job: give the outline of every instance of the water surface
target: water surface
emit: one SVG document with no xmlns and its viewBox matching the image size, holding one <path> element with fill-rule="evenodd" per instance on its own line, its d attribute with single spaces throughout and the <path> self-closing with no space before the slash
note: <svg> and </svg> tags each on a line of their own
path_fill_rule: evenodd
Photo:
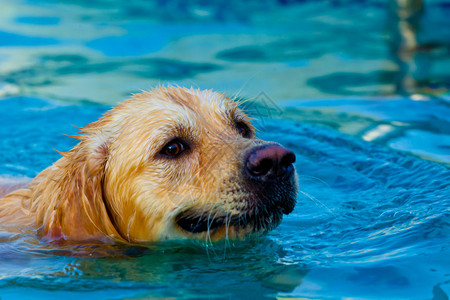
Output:
<svg viewBox="0 0 450 300">
<path fill-rule="evenodd" d="M 270 297 L 292 297 L 331 298 L 350 297 L 376 299 L 381 297 L 411 299 L 427 299 L 448 289 L 449 239 L 449 192 L 450 170 L 444 165 L 404 154 L 319 126 L 282 119 L 265 119 L 262 138 L 279 141 L 297 154 L 296 167 L 300 175 L 301 194 L 295 211 L 285 219 L 281 226 L 259 241 L 201 246 L 184 242 L 154 244 L 148 249 L 119 246 L 115 248 L 96 246 L 61 247 L 44 244 L 28 232 L 3 232 L 1 239 L 0 290 L 3 300 L 24 295 L 46 297 L 57 291 L 59 295 L 76 298 L 83 294 L 92 297 L 113 298 L 172 296 L 182 298 L 197 298 L 201 295 L 220 298 L 243 297 L 250 294 L 253 298 Z M 75 133 L 76 129 L 69 124 L 81 126 L 99 117 L 107 107 L 92 104 L 72 106 L 61 105 L 34 98 L 8 98 L 0 102 L 2 114 L 0 124 L 3 129 L 1 174 L 32 177 L 60 156 L 51 147 L 64 151 L 74 146 L 75 140 L 60 135 L 60 132 Z"/>
<path fill-rule="evenodd" d="M 189 242 L 165 242 L 143 247 L 91 245 L 72 246 L 49 245 L 37 240 L 30 230 L 5 228 L 0 233 L 0 299 L 81 298 L 121 299 L 170 297 L 177 298 L 206 298 L 407 299 L 448 299 L 450 271 L 449 250 L 450 232 L 450 110 L 449 106 L 450 56 L 449 5 L 444 1 L 428 1 L 420 18 L 409 24 L 418 47 L 412 50 L 400 43 L 399 21 L 384 1 L 230 1 L 226 5 L 217 2 L 133 1 L 12 1 L 0 0 L 0 177 L 31 178 L 60 157 L 56 150 L 65 151 L 76 145 L 74 140 L 62 134 L 76 134 L 77 128 L 95 120 L 111 106 L 140 90 L 167 83 L 216 89 L 233 96 L 253 99 L 247 107 L 263 138 L 279 142 L 296 152 L 301 191 L 296 208 L 277 229 L 261 239 L 249 242 L 200 245 Z"/>
</svg>

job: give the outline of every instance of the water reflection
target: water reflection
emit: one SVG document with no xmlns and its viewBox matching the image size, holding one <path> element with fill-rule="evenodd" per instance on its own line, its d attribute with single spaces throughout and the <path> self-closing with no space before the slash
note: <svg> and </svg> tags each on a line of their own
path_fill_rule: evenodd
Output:
<svg viewBox="0 0 450 300">
<path fill-rule="evenodd" d="M 427 298 L 434 287 L 445 281 L 448 250 L 445 246 L 449 232 L 449 189 L 450 171 L 444 165 L 416 158 L 319 126 L 287 120 L 306 116 L 320 123 L 324 121 L 337 128 L 348 123 L 359 124 L 362 133 L 369 124 L 378 124 L 372 120 L 337 112 L 326 114 L 306 109 L 290 110 L 291 115 L 283 113 L 279 116 L 277 106 L 262 94 L 262 99 L 271 109 L 265 113 L 276 118 L 265 120 L 261 138 L 280 142 L 294 151 L 297 158 L 296 167 L 300 174 L 300 187 L 305 194 L 300 195 L 295 211 L 284 219 L 281 225 L 262 239 L 249 244 L 206 247 L 185 243 L 164 243 L 151 245 L 147 248 L 97 245 L 50 245 L 39 241 L 33 232 L 2 228 L 0 239 L 0 287 L 2 295 L 30 294 L 34 296 L 49 297 L 48 293 L 56 291 L 61 295 L 101 297 L 96 293 L 108 294 L 108 298 L 169 296 L 193 298 L 206 294 L 221 297 L 252 294 L 255 298 L 298 297 L 322 298 L 326 296 L 364 298 L 390 295 L 394 298 Z M 0 127 L 4 129 L 1 141 L 3 160 L 0 164 L 0 172 L 10 174 L 27 174 L 33 176 L 60 156 L 51 149 L 66 150 L 73 145 L 73 139 L 61 137 L 61 133 L 73 133 L 77 130 L 69 124 L 82 125 L 98 118 L 107 108 L 99 105 L 59 105 L 35 98 L 15 97 L 0 102 Z M 427 120 L 429 112 L 448 115 L 443 106 L 434 106 L 436 102 L 419 102 L 401 98 L 397 100 L 416 105 L 404 113 L 404 118 L 411 118 L 418 111 L 424 111 L 423 119 Z M 374 99 L 367 111 L 390 119 L 389 105 L 399 106 L 387 100 L 379 107 L 380 99 Z M 341 101 L 348 106 L 352 100 Z M 261 111 L 252 106 L 254 112 Z M 381 276 L 386 271 L 389 275 Z"/>
<path fill-rule="evenodd" d="M 445 3 L 436 3 L 434 8 L 431 4 L 427 8 L 422 0 L 409 0 L 407 1 L 397 0 L 391 2 L 391 15 L 389 19 L 391 33 L 390 38 L 390 47 L 392 59 L 398 66 L 398 76 L 396 79 L 396 92 L 403 95 L 411 95 L 421 93 L 439 93 L 450 88 L 450 83 L 448 74 L 442 73 L 438 65 L 443 63 L 450 54 L 450 45 L 448 41 L 448 31 L 444 34 L 437 32 L 430 36 L 431 31 L 439 30 L 441 25 L 434 24 L 436 21 L 432 19 L 437 9 L 441 9 L 445 7 Z"/>
<path fill-rule="evenodd" d="M 3 243 L 0 249 L 0 289 L 11 287 L 18 289 L 38 289 L 64 291 L 77 291 L 90 292 L 116 290 L 123 294 L 123 290 L 134 291 L 135 296 L 144 297 L 153 297 L 157 295 L 172 295 L 181 298 L 195 298 L 204 294 L 226 297 L 249 294 L 256 298 L 263 298 L 281 292 L 291 292 L 300 285 L 309 269 L 298 263 L 288 264 L 281 262 L 286 254 L 281 245 L 269 240 L 251 241 L 237 245 L 231 243 L 210 245 L 206 247 L 189 242 L 167 242 L 148 245 L 148 247 L 135 247 L 123 245 L 79 245 L 75 246 L 47 245 L 37 242 L 34 236 L 29 233 L 19 239 L 11 232 L 12 239 L 8 239 L 8 243 Z M 15 245 L 20 245 L 19 249 L 11 251 Z"/>
<path fill-rule="evenodd" d="M 392 32 L 390 39 L 390 48 L 393 61 L 397 63 L 398 67 L 398 78 L 396 78 L 396 92 L 400 94 L 404 94 L 408 95 L 417 92 L 418 83 L 421 81 L 417 76 L 427 77 L 430 62 L 425 51 L 429 49 L 424 45 L 419 45 L 418 34 L 423 16 L 423 0 L 410 0 L 406 1 L 396 0 L 391 2 L 392 10 L 392 15 L 389 19 Z"/>
<path fill-rule="evenodd" d="M 138 0 L 116 3 L 114 7 L 105 6 L 103 1 L 95 1 L 88 5 L 86 1 L 72 0 L 70 6 L 50 0 L 43 0 L 44 5 L 19 1 L 14 3 L 3 0 L 0 21 L 0 58 L 2 65 L 0 82 L 13 84 L 16 89 L 9 89 L 8 93 L 26 93 L 73 101 L 89 98 L 99 102 L 118 102 L 125 94 L 168 80 L 184 84 L 219 89 L 231 94 L 240 89 L 244 82 L 251 82 L 242 89 L 248 97 L 258 94 L 262 89 L 276 99 L 309 98 L 324 98 L 332 96 L 360 96 L 409 95 L 419 93 L 438 95 L 447 94 L 450 80 L 448 59 L 450 54 L 447 16 L 450 8 L 442 1 L 390 1 L 391 5 L 377 1 L 270 1 L 258 4 L 233 2 L 220 3 L 166 1 L 148 2 Z M 66 67 L 51 67 L 46 57 L 65 56 Z M 104 88 L 105 98 L 92 86 L 95 81 Z M 93 77 L 96 70 L 103 75 Z M 74 97 L 82 89 L 85 94 Z M 107 85 L 113 81 L 122 83 Z"/>
<path fill-rule="evenodd" d="M 76 133 L 71 124 L 81 126 L 98 118 L 107 108 L 89 102 L 116 103 L 134 92 L 169 81 L 219 90 L 231 94 L 242 89 L 245 97 L 263 95 L 275 112 L 264 116 L 256 109 L 263 135 L 295 150 L 302 191 L 297 208 L 266 240 L 244 249 L 207 249 L 176 245 L 141 248 L 88 246 L 77 248 L 41 244 L 32 233 L 3 230 L 0 236 L 0 286 L 3 298 L 9 295 L 52 297 L 55 290 L 62 296 L 103 298 L 168 296 L 194 298 L 206 294 L 219 297 L 253 294 L 255 298 L 270 297 L 345 297 L 410 298 L 445 297 L 448 256 L 447 242 L 449 229 L 448 200 L 450 173 L 444 163 L 449 163 L 449 109 L 450 55 L 449 6 L 447 2 L 409 0 L 414 6 L 401 6 L 399 1 L 389 8 L 384 1 L 315 1 L 217 2 L 69 0 L 15 1 L 0 0 L 0 72 L 1 174 L 34 176 L 60 156 L 51 149 L 68 150 L 74 141 L 60 135 Z M 81 105 L 63 106 L 42 99 L 76 102 Z M 405 151 L 440 163 L 435 163 L 391 150 Z"/>
</svg>

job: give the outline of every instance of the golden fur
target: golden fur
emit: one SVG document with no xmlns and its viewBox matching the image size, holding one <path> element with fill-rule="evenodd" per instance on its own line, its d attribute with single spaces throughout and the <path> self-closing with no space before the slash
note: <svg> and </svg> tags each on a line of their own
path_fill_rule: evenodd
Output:
<svg viewBox="0 0 450 300">
<path fill-rule="evenodd" d="M 236 225 L 228 224 L 233 217 L 249 207 L 248 199 L 261 197 L 240 175 L 244 153 L 253 146 L 267 143 L 256 138 L 249 118 L 242 112 L 237 103 L 217 92 L 173 87 L 163 87 L 136 95 L 106 113 L 103 117 L 81 129 L 81 134 L 75 137 L 80 142 L 71 150 L 62 154 L 62 158 L 36 176 L 28 186 L 10 193 L 0 200 L 0 225 L 35 227 L 41 237 L 48 241 L 67 240 L 76 242 L 98 240 L 106 242 L 117 241 L 135 243 L 176 238 L 188 238 L 217 240 L 227 238 L 240 238 L 254 232 L 263 232 L 277 225 L 280 220 L 267 220 L 264 227 L 255 230 L 253 224 Z M 225 218 L 224 226 L 198 233 L 182 231 L 176 223 L 177 215 L 192 210 L 211 220 L 219 216 Z M 168 159 L 160 155 L 161 148 L 176 137 L 190 142 L 191 148 L 188 154 L 175 158 Z M 236 121 L 245 123 L 251 131 L 249 137 L 240 136 L 233 126 Z M 295 203 L 296 178 L 294 178 L 286 190 Z"/>
</svg>

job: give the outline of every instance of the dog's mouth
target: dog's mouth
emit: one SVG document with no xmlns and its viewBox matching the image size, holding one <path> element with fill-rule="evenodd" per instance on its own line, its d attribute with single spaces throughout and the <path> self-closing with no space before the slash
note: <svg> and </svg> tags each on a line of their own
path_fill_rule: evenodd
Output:
<svg viewBox="0 0 450 300">
<path fill-rule="evenodd" d="M 282 217 L 282 213 L 278 211 L 269 213 L 268 212 L 262 213 L 246 213 L 235 215 L 227 215 L 225 216 L 216 214 L 211 212 L 199 211 L 190 209 L 179 213 L 175 219 L 177 226 L 186 232 L 193 234 L 200 234 L 205 232 L 212 233 L 220 229 L 225 228 L 229 230 L 233 229 L 238 232 L 241 230 L 247 230 L 250 232 L 264 232 L 275 228 L 281 221 Z"/>
<path fill-rule="evenodd" d="M 236 216 L 231 217 L 223 216 L 215 216 L 208 213 L 200 213 L 192 210 L 188 210 L 181 213 L 176 217 L 176 222 L 179 227 L 185 231 L 192 233 L 200 233 L 215 230 L 224 226 L 233 226 L 246 227 L 246 223 L 245 218 Z"/>
<path fill-rule="evenodd" d="M 211 205 L 191 207 L 185 209 L 178 213 L 174 219 L 176 228 L 184 235 L 194 238 L 203 238 L 205 234 L 214 240 L 219 240 L 223 238 L 240 238 L 255 233 L 265 233 L 277 227 L 281 222 L 283 215 L 288 215 L 293 211 L 296 201 L 296 190 L 293 184 L 291 188 L 280 188 L 247 198 L 239 199 L 238 204 L 230 211 L 219 205 Z"/>
</svg>

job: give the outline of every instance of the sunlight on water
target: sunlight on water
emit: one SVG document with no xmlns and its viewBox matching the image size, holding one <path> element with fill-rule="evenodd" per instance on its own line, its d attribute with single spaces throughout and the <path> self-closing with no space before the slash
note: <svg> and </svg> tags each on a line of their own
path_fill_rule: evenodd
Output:
<svg viewBox="0 0 450 300">
<path fill-rule="evenodd" d="M 0 299 L 64 298 L 143 299 L 164 297 L 195 299 L 205 296 L 209 298 L 402 299 L 448 299 L 450 268 L 449 250 L 450 214 L 450 83 L 449 4 L 445 1 L 425 1 L 425 9 L 406 17 L 382 1 L 231 1 L 227 4 L 216 2 L 68 0 L 14 1 L 0 0 L 0 180 L 28 180 L 60 157 L 55 150 L 66 151 L 75 145 L 75 140 L 61 134 L 76 134 L 77 128 L 95 120 L 111 106 L 140 90 L 169 83 L 219 90 L 238 98 L 249 98 L 246 109 L 254 118 L 262 138 L 279 142 L 295 151 L 301 191 L 296 208 L 276 230 L 257 240 L 209 245 L 178 241 L 153 244 L 143 247 L 120 245 L 54 245 L 38 240 L 32 230 L 0 227 Z"/>
<path fill-rule="evenodd" d="M 278 294 L 283 297 L 306 296 L 314 298 L 321 294 L 324 287 L 333 298 L 348 295 L 351 288 L 351 296 L 375 299 L 386 294 L 379 289 L 388 289 L 393 298 L 408 298 L 413 292 L 421 298 L 431 297 L 433 288 L 445 283 L 448 263 L 449 201 L 450 170 L 444 166 L 402 154 L 340 134 L 332 129 L 285 120 L 265 119 L 263 138 L 279 141 L 296 152 L 301 191 L 295 211 L 284 220 L 280 227 L 264 238 L 254 241 L 203 246 L 188 242 L 172 242 L 151 245 L 147 248 L 124 246 L 85 245 L 78 246 L 48 245 L 37 240 L 32 232 L 18 232 L 7 229 L 2 231 L 0 249 L 0 266 L 2 298 L 8 299 L 19 292 L 26 294 L 36 291 L 40 297 L 47 297 L 52 290 L 76 299 L 82 292 L 94 297 L 100 293 L 113 297 L 146 297 L 162 295 L 184 298 L 195 298 L 204 293 L 221 297 L 252 293 L 256 298 Z M 77 130 L 69 124 L 81 126 L 101 115 L 108 108 L 99 105 L 63 106 L 36 99 L 18 98 L 0 102 L 1 109 L 12 113 L 2 116 L 0 126 L 14 130 L 4 135 L 2 142 L 7 162 L 0 165 L 1 174 L 33 176 L 59 156 L 51 147 L 66 150 L 73 146 L 73 140 L 59 136 L 60 132 L 73 133 Z M 12 146 L 24 150 L 20 152 L 13 151 Z M 26 140 L 16 138 L 27 134 Z M 428 279 L 418 277 L 418 272 Z"/>
</svg>

